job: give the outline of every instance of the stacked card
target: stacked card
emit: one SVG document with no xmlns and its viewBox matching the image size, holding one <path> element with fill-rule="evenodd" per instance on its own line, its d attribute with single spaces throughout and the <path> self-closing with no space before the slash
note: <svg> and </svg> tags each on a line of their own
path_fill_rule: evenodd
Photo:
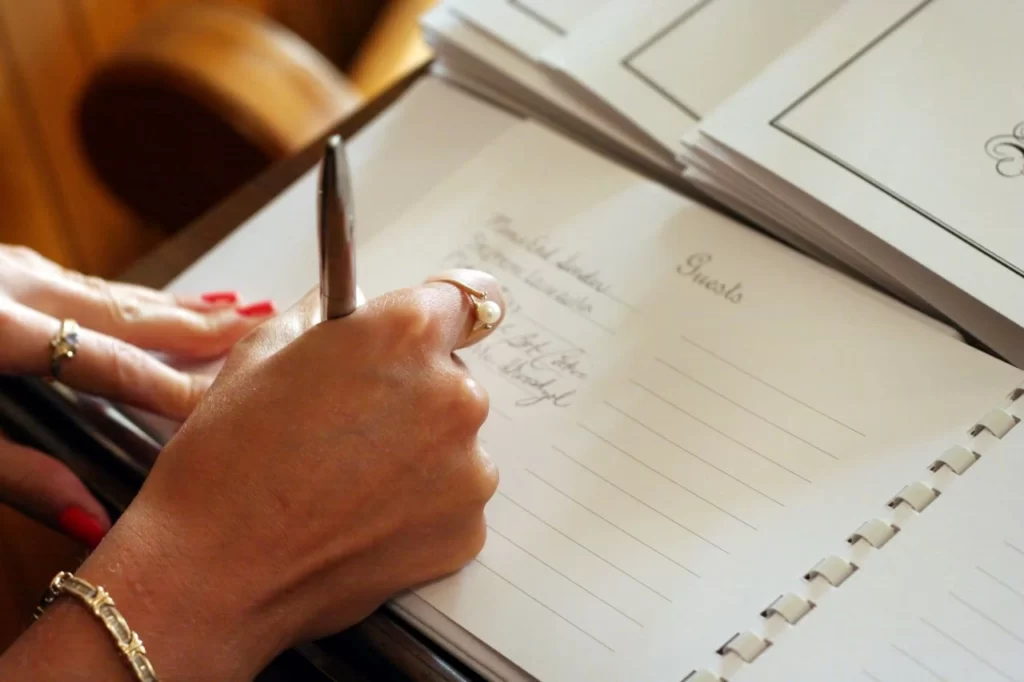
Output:
<svg viewBox="0 0 1024 682">
<path fill-rule="evenodd" d="M 696 124 L 699 119 L 840 6 L 842 0 L 649 0 L 639 4 L 633 0 L 450 0 L 423 18 L 424 34 L 437 52 L 439 72 L 465 87 L 520 112 L 546 122 L 673 185 L 682 185 L 677 157 L 681 135 Z"/>
<path fill-rule="evenodd" d="M 804 249 L 822 252 L 903 298 L 955 322 L 990 349 L 1019 365 L 1024 359 L 1024 244 L 1019 232 L 1024 212 L 1024 88 L 1020 87 L 1019 27 L 1024 25 L 1024 4 L 1010 0 L 894 0 L 886 3 L 852 1 L 686 135 L 686 177 L 772 231 Z"/>
</svg>

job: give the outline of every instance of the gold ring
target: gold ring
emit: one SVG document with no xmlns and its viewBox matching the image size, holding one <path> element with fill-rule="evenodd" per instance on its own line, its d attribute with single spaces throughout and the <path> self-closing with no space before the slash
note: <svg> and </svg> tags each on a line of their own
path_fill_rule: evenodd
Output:
<svg viewBox="0 0 1024 682">
<path fill-rule="evenodd" d="M 50 341 L 51 353 L 50 365 L 53 378 L 58 380 L 63 360 L 74 358 L 78 350 L 80 326 L 74 319 L 63 319 L 58 331 Z"/>
<path fill-rule="evenodd" d="M 487 298 L 487 293 L 477 289 L 455 279 L 443 278 L 433 281 L 448 283 L 458 288 L 468 296 L 473 305 L 476 322 L 470 333 L 482 330 L 492 330 L 502 316 L 502 310 L 499 304 Z"/>
</svg>

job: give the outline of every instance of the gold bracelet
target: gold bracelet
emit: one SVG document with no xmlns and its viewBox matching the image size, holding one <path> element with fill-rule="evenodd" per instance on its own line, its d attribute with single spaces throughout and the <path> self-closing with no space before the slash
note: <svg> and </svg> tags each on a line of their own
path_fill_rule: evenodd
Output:
<svg viewBox="0 0 1024 682">
<path fill-rule="evenodd" d="M 62 571 L 55 576 L 36 610 L 35 616 L 37 620 L 49 605 L 62 595 L 66 594 L 74 597 L 86 606 L 101 621 L 112 636 L 120 651 L 127 661 L 139 682 L 158 682 L 158 678 L 148 658 L 147 653 L 139 636 L 129 628 L 126 621 L 116 608 L 113 599 L 102 587 L 95 587 L 86 581 L 76 577 L 70 573 Z"/>
</svg>

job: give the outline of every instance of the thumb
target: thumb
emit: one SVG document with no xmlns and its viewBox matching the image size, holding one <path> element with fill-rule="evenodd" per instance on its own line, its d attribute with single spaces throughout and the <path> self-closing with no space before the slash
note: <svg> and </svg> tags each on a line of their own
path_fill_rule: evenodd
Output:
<svg viewBox="0 0 1024 682">
<path fill-rule="evenodd" d="M 73 472 L 61 462 L 43 453 L 14 443 L 0 437 L 0 503 L 6 503 L 50 527 L 74 538 L 91 548 L 95 548 L 112 525 L 106 511 Z"/>
</svg>

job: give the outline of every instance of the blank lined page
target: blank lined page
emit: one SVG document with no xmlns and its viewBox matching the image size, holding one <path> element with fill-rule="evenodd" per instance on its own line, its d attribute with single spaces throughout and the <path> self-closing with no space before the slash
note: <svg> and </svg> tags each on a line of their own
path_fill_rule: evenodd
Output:
<svg viewBox="0 0 1024 682">
<path fill-rule="evenodd" d="M 490 394 L 492 408 L 480 441 L 501 467 L 501 487 L 486 511 L 490 536 L 481 555 L 459 574 L 404 595 L 395 606 L 495 678 L 619 680 L 615 667 L 630 661 L 652 666 L 642 679 L 678 681 L 695 655 L 713 651 L 741 616 L 763 605 L 746 600 L 782 575 L 792 575 L 882 496 L 1014 387 L 1020 373 L 855 290 L 784 247 L 616 166 L 530 122 L 506 134 L 360 251 L 360 277 L 367 296 L 414 283 L 443 268 L 465 266 L 489 270 L 501 280 L 508 304 L 508 319 L 487 341 L 459 353 Z M 752 562 L 761 548 L 792 541 L 794 550 Z"/>
<path fill-rule="evenodd" d="M 738 682 L 797 682 L 827 680 L 869 682 L 935 682 L 939 681 L 1014 682 L 1024 679 L 1024 503 L 1019 487 L 1024 479 L 1024 432 L 1017 428 L 995 452 L 987 453 L 900 534 L 869 560 L 858 574 L 822 601 L 819 607 L 787 634 L 765 655 L 734 678 Z"/>
</svg>

